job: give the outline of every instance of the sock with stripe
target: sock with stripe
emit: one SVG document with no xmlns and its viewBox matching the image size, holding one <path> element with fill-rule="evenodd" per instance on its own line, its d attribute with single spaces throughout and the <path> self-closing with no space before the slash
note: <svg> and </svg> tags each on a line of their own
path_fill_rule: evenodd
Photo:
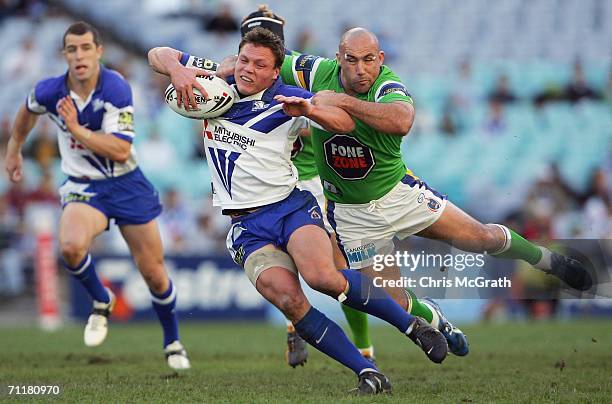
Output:
<svg viewBox="0 0 612 404">
<path fill-rule="evenodd" d="M 63 262 L 65 269 L 83 285 L 93 300 L 104 303 L 110 303 L 110 296 L 98 277 L 95 270 L 94 260 L 89 252 L 80 263 L 76 267 L 72 267 L 65 262 Z"/>
<path fill-rule="evenodd" d="M 489 253 L 497 258 L 512 259 L 522 259 L 535 267 L 544 270 L 550 270 L 551 260 L 551 252 L 547 248 L 536 245 L 525 239 L 517 233 L 503 225 L 497 224 L 493 224 L 498 227 L 504 232 L 505 238 L 504 245 L 497 251 Z"/>
<path fill-rule="evenodd" d="M 413 315 L 420 317 L 424 319 L 435 327 L 437 328 L 438 324 L 437 325 L 438 321 L 433 325 L 434 316 L 434 312 L 425 302 L 421 302 L 413 291 L 407 288 L 406 293 L 407 299 L 409 300 L 408 307 L 408 312 Z"/>
<path fill-rule="evenodd" d="M 178 319 L 175 311 L 176 301 L 176 291 L 171 281 L 167 290 L 167 291 L 161 294 L 156 294 L 150 290 L 153 308 L 156 313 L 163 330 L 164 342 L 163 341 L 164 347 L 175 341 L 179 340 L 178 325 Z"/>
<path fill-rule="evenodd" d="M 350 341 L 346 335 L 339 326 L 313 307 L 311 307 L 304 317 L 295 325 L 295 329 L 302 338 L 315 348 L 351 369 L 358 375 L 365 371 L 369 370 L 378 371 L 374 365 L 363 357 L 360 352 Z"/>
<path fill-rule="evenodd" d="M 415 318 L 391 298 L 389 294 L 382 288 L 375 287 L 371 279 L 354 270 L 345 269 L 340 271 L 348 283 L 346 291 L 338 297 L 339 301 L 355 309 L 372 315 L 383 320 L 396 327 L 400 332 L 408 334 L 411 330 L 413 322 Z"/>
</svg>

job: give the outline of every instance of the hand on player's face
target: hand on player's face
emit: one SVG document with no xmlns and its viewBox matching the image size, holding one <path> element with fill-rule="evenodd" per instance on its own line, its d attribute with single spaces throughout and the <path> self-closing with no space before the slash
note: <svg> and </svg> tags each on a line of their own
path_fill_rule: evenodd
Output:
<svg viewBox="0 0 612 404">
<path fill-rule="evenodd" d="M 283 111 L 288 115 L 294 117 L 304 116 L 308 116 L 312 112 L 313 106 L 309 100 L 300 97 L 292 96 L 289 97 L 281 95 L 277 95 L 273 98 L 277 101 L 283 104 Z"/>
<path fill-rule="evenodd" d="M 171 73 L 171 81 L 177 93 L 177 105 L 180 109 L 181 106 L 186 109 L 199 110 L 198 104 L 192 89 L 197 89 L 204 98 L 208 99 L 208 94 L 202 86 L 197 82 L 196 77 L 199 76 L 208 76 L 212 74 L 211 72 L 203 69 L 192 67 L 184 67 L 182 66 Z"/>
<path fill-rule="evenodd" d="M 57 109 L 58 113 L 64 121 L 69 131 L 72 131 L 75 127 L 79 125 L 77 111 L 73 100 L 70 96 L 66 96 L 58 101 L 57 105 Z"/>
<path fill-rule="evenodd" d="M 230 76 L 234 74 L 236 64 L 238 59 L 238 55 L 234 55 L 230 56 L 226 56 L 223 60 L 219 65 L 215 74 L 219 77 L 225 79 Z"/>
<path fill-rule="evenodd" d="M 274 66 L 275 62 L 273 52 L 268 48 L 247 43 L 241 48 L 235 68 L 234 75 L 238 89 L 241 94 L 246 96 L 256 94 L 271 86 L 279 75 L 279 68 Z"/>
</svg>

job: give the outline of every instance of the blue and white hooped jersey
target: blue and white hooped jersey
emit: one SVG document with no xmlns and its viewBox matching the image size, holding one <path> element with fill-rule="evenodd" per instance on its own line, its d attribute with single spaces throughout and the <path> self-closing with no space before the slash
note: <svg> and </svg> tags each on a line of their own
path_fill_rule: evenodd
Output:
<svg viewBox="0 0 612 404">
<path fill-rule="evenodd" d="M 235 84 L 231 87 L 236 93 L 236 100 L 231 109 L 219 118 L 204 120 L 203 137 L 207 160 L 211 172 L 213 191 L 213 204 L 224 209 L 241 209 L 268 205 L 282 200 L 289 196 L 296 186 L 298 179 L 297 170 L 291 161 L 291 151 L 300 129 L 308 125 L 308 119 L 304 117 L 295 118 L 286 115 L 282 109 L 282 105 L 272 98 L 276 95 L 295 96 L 310 99 L 314 94 L 297 87 L 284 85 L 279 77 L 271 87 L 259 93 L 239 99 Z M 183 53 L 180 61 L 183 65 L 210 68 L 210 61 Z"/>
<path fill-rule="evenodd" d="M 130 158 L 124 163 L 118 163 L 95 153 L 81 145 L 71 134 L 67 129 L 63 120 L 57 111 L 57 102 L 68 94 L 72 97 L 76 105 L 79 123 L 94 132 L 106 133 L 132 143 L 134 136 L 132 95 L 130 86 L 127 82 L 118 72 L 108 69 L 101 65 L 97 86 L 87 99 L 83 100 L 67 86 L 68 73 L 40 81 L 30 93 L 26 102 L 29 111 L 36 114 L 47 114 L 58 126 L 58 141 L 62 162 L 62 171 L 69 176 L 96 180 L 117 177 L 132 171 L 136 168 L 135 153 L 132 145 Z"/>
</svg>

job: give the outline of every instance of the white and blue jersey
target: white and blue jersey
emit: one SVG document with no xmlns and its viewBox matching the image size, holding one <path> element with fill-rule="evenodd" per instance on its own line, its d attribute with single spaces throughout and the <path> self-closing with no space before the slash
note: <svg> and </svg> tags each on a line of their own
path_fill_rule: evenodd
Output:
<svg viewBox="0 0 612 404">
<path fill-rule="evenodd" d="M 298 173 L 291 160 L 291 150 L 301 128 L 307 125 L 307 119 L 303 117 L 295 118 L 285 114 L 280 103 L 276 102 L 273 97 L 278 94 L 311 98 L 312 94 L 299 88 L 285 85 L 279 79 L 270 88 L 259 93 L 237 100 L 229 111 L 219 118 L 205 120 L 203 136 L 207 158 L 212 173 L 213 191 L 213 202 L 224 209 L 243 209 L 266 205 L 280 201 L 287 197 L 297 185 Z"/>
<path fill-rule="evenodd" d="M 67 74 L 40 81 L 29 94 L 26 105 L 29 111 L 36 114 L 47 114 L 58 126 L 58 141 L 62 162 L 62 171 L 69 177 L 59 189 L 62 206 L 75 202 L 88 204 L 100 211 L 109 219 L 113 219 L 117 225 L 136 225 L 148 223 L 159 215 L 162 209 L 157 191 L 137 167 L 133 146 L 127 163 L 119 163 L 99 155 L 80 144 L 67 129 L 63 120 L 57 111 L 57 102 L 69 94 L 74 101 L 77 109 L 79 124 L 93 131 L 117 137 L 131 143 L 134 137 L 132 96 L 130 86 L 119 73 L 101 66 L 100 73 L 96 87 L 85 101 L 67 87 Z"/>
<path fill-rule="evenodd" d="M 64 122 L 57 110 L 57 104 L 60 99 L 68 95 L 72 97 L 76 105 L 79 123 L 94 132 L 107 133 L 132 143 L 134 136 L 132 95 L 130 86 L 120 74 L 101 65 L 100 74 L 96 88 L 84 101 L 75 93 L 69 89 L 67 83 L 68 73 L 61 76 L 49 78 L 40 81 L 30 93 L 27 99 L 26 105 L 29 111 L 36 114 L 47 114 L 58 125 L 58 142 L 62 163 L 62 171 L 67 175 L 72 177 L 96 180 L 117 177 L 133 171 L 137 167 L 133 146 L 129 159 L 124 163 L 118 163 L 97 154 L 81 145 L 68 131 Z"/>
<path fill-rule="evenodd" d="M 314 225 L 324 228 L 321 210 L 311 192 L 297 190 L 298 173 L 291 160 L 291 153 L 300 129 L 308 125 L 308 119 L 304 117 L 295 118 L 285 114 L 280 103 L 274 100 L 274 95 L 294 96 L 310 99 L 314 94 L 297 87 L 284 85 L 279 78 L 271 87 L 257 94 L 240 98 L 234 83 L 231 89 L 236 92 L 236 101 L 230 109 L 219 118 L 205 120 L 203 136 L 207 159 L 211 173 L 213 185 L 213 202 L 225 210 L 242 210 L 252 208 L 259 209 L 232 219 L 232 225 L 227 238 L 227 247 L 235 262 L 242 266 L 249 254 L 266 245 L 271 244 L 285 251 L 291 234 L 301 226 Z M 203 59 L 184 54 L 180 63 L 190 66 L 204 65 Z"/>
</svg>

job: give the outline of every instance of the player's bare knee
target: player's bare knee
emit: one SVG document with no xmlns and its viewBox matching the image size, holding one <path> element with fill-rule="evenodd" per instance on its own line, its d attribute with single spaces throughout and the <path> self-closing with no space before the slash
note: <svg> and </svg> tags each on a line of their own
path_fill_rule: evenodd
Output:
<svg viewBox="0 0 612 404">
<path fill-rule="evenodd" d="M 74 240 L 62 240 L 60 243 L 61 254 L 65 262 L 71 266 L 75 266 L 79 264 L 87 254 L 87 244 Z"/>
<path fill-rule="evenodd" d="M 163 267 L 160 267 L 159 270 L 149 272 L 145 274 L 145 273 L 142 274 L 143 278 L 149 289 L 156 293 L 164 293 L 168 289 L 169 283 L 168 279 L 163 270 Z"/>
<path fill-rule="evenodd" d="M 309 286 L 313 289 L 331 296 L 335 297 L 344 292 L 345 280 L 339 271 L 332 269 L 334 270 L 319 271 L 313 276 L 306 278 L 305 276 L 304 279 Z"/>
<path fill-rule="evenodd" d="M 304 295 L 288 292 L 290 293 L 281 293 L 277 296 L 276 301 L 276 305 L 287 317 L 291 318 L 295 318 L 301 310 L 299 309 L 304 305 L 305 301 Z"/>
</svg>

